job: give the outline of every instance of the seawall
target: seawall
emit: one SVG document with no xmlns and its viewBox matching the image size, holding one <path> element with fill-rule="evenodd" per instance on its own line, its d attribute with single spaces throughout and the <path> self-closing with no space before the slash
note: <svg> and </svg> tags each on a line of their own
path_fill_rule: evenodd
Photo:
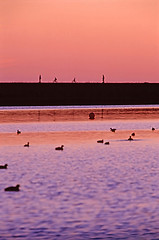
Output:
<svg viewBox="0 0 159 240">
<path fill-rule="evenodd" d="M 111 105 L 116 104 L 114 105 L 122 104 L 120 105 L 141 104 L 159 104 L 159 83 L 0 83 L 0 106 L 34 106 L 69 105 Z"/>
</svg>

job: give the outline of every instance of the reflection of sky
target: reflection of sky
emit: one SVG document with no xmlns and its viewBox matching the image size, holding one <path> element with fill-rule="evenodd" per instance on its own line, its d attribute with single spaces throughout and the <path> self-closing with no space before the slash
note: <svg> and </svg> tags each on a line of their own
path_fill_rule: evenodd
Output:
<svg viewBox="0 0 159 240">
<path fill-rule="evenodd" d="M 159 235 L 158 229 L 159 215 L 158 199 L 159 193 L 159 163 L 158 158 L 159 154 L 158 139 L 147 139 L 143 141 L 113 141 L 109 145 L 99 144 L 94 141 L 86 144 L 84 138 L 82 143 L 74 141 L 74 144 L 67 142 L 62 152 L 54 151 L 55 143 L 43 145 L 34 144 L 29 148 L 25 149 L 22 145 L 12 146 L 0 146 L 1 156 L 1 163 L 8 163 L 8 169 L 0 171 L 0 186 L 1 220 L 0 235 L 2 239 L 11 239 L 15 238 L 28 239 L 60 239 L 58 240 L 90 239 L 158 239 Z M 3 189 L 8 186 L 17 184 L 20 183 L 20 192 L 16 193 L 3 192 Z"/>
</svg>

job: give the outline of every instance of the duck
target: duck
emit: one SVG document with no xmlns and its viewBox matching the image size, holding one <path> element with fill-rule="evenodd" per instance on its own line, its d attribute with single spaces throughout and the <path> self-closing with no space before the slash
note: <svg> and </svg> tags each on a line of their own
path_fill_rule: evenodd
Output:
<svg viewBox="0 0 159 240">
<path fill-rule="evenodd" d="M 9 164 L 4 164 L 6 165 L 0 165 L 0 169 L 7 169 L 8 165 Z"/>
<path fill-rule="evenodd" d="M 11 186 L 4 189 L 4 191 L 20 191 L 19 187 L 21 186 L 18 184 L 15 186 Z"/>
<path fill-rule="evenodd" d="M 114 128 L 110 128 L 110 131 L 115 132 L 117 130 Z"/>
<path fill-rule="evenodd" d="M 132 136 L 129 136 L 128 140 L 131 141 L 133 140 Z"/>
<path fill-rule="evenodd" d="M 61 145 L 61 147 L 56 147 L 55 150 L 63 150 L 64 146 L 65 145 Z"/>
<path fill-rule="evenodd" d="M 152 127 L 152 131 L 156 130 L 154 129 L 156 128 Z"/>
<path fill-rule="evenodd" d="M 131 136 L 135 136 L 135 132 L 134 131 L 131 135 Z"/>
<path fill-rule="evenodd" d="M 24 143 L 24 147 L 29 147 L 30 146 L 28 141 L 25 145 Z"/>
<path fill-rule="evenodd" d="M 21 132 L 18 128 L 17 133 L 17 135 L 21 134 Z"/>
<path fill-rule="evenodd" d="M 106 143 L 105 141 L 105 145 L 108 145 L 111 144 L 107 141 Z"/>
<path fill-rule="evenodd" d="M 103 143 L 104 141 L 102 138 L 101 140 L 97 140 L 97 143 Z"/>
</svg>

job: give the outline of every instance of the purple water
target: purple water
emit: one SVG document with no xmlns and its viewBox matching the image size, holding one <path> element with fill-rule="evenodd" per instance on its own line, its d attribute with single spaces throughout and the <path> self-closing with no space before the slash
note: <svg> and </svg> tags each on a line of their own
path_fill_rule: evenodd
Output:
<svg viewBox="0 0 159 240">
<path fill-rule="evenodd" d="M 8 163 L 8 169 L 0 169 L 0 215 L 1 219 L 0 230 L 0 239 L 69 239 L 73 240 L 84 239 L 159 239 L 159 134 L 158 130 L 152 134 L 150 129 L 153 125 L 157 130 L 159 127 L 159 123 L 157 119 L 144 120 L 146 121 L 136 120 L 105 121 L 83 122 L 29 123 L 21 123 L 20 127 L 25 132 L 29 134 L 33 131 L 40 135 L 43 132 L 55 132 L 63 134 L 61 139 L 65 143 L 64 151 L 54 151 L 57 144 L 49 139 L 47 144 L 42 142 L 36 142 L 28 148 L 24 148 L 23 145 L 14 144 L 10 145 L 4 144 L 0 144 L 0 164 Z M 116 127 L 119 133 L 105 136 L 109 136 L 110 145 L 98 144 L 95 139 L 93 131 L 109 131 L 109 127 Z M 89 137 L 86 142 L 82 135 L 76 141 L 72 140 L 65 142 L 66 136 L 69 131 L 76 133 L 88 131 Z M 0 132 L 8 134 L 8 138 L 18 127 L 17 123 L 13 124 L 9 123 L 0 125 Z M 127 141 L 122 131 L 129 132 L 133 130 L 139 130 L 138 137 L 133 141 Z M 20 183 L 20 192 L 5 192 L 4 188 L 15 184 Z M 142 130 L 145 134 L 143 138 Z"/>
</svg>

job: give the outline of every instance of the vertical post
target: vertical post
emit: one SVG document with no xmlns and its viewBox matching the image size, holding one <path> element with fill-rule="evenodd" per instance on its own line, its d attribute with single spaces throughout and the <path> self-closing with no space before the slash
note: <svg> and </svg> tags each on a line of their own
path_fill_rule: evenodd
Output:
<svg viewBox="0 0 159 240">
<path fill-rule="evenodd" d="M 41 75 L 39 75 L 39 83 L 41 83 Z"/>
<path fill-rule="evenodd" d="M 102 79 L 102 83 L 104 83 L 105 76 L 103 74 Z"/>
</svg>

